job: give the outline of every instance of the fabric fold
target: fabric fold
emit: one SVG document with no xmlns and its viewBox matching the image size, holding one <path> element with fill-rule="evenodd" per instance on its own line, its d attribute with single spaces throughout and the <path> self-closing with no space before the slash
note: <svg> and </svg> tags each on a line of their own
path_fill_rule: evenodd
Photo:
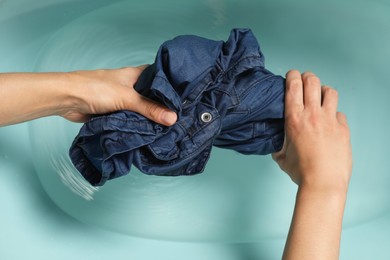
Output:
<svg viewBox="0 0 390 260">
<path fill-rule="evenodd" d="M 144 96 L 163 104 L 178 114 L 178 121 L 171 127 L 160 125 L 134 112 L 128 111 L 120 111 L 105 115 L 96 116 L 83 125 L 70 148 L 70 157 L 76 168 L 92 185 L 103 185 L 106 181 L 128 174 L 133 165 L 146 174 L 166 176 L 194 175 L 203 171 L 210 156 L 213 146 L 229 149 L 245 154 L 268 154 L 280 150 L 283 143 L 284 133 L 284 78 L 276 75 L 265 69 L 264 58 L 257 40 L 249 29 L 233 29 L 227 41 L 216 41 L 192 35 L 179 36 L 162 44 L 157 53 L 154 63 L 146 68 L 140 76 L 135 86 L 135 90 Z"/>
</svg>

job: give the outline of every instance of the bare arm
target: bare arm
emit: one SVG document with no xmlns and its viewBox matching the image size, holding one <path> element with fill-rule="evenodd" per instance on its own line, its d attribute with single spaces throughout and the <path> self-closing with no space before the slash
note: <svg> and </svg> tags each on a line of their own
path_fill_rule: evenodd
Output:
<svg viewBox="0 0 390 260">
<path fill-rule="evenodd" d="M 0 95 L 3 99 L 0 103 L 0 126 L 18 123 L 41 117 L 53 115 L 58 115 L 75 122 L 82 122 L 87 121 L 91 114 L 101 114 L 121 110 L 131 110 L 139 113 L 159 123 L 166 125 L 172 125 L 176 120 L 176 115 L 172 112 L 162 106 L 143 97 L 136 92 L 133 87 L 144 67 L 128 68 L 109 70 L 79 71 L 64 73 L 6 73 L 0 74 Z"/>
<path fill-rule="evenodd" d="M 283 170 L 288 173 L 294 182 L 298 184 L 298 189 L 295 208 L 291 225 L 284 252 L 283 259 L 315 260 L 320 259 L 338 259 L 339 255 L 341 230 L 347 191 L 352 169 L 352 159 L 349 130 L 345 116 L 337 111 L 338 96 L 335 90 L 326 86 L 322 88 L 318 77 L 309 72 L 301 74 L 297 71 L 291 71 L 287 74 L 286 87 L 286 107 L 285 111 L 286 125 L 286 136 L 284 145 L 281 151 L 272 155 Z"/>
</svg>

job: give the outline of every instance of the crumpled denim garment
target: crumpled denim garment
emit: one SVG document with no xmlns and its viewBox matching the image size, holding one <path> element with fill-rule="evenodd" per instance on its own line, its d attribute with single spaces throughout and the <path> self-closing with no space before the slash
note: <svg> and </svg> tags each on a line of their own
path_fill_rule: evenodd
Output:
<svg viewBox="0 0 390 260">
<path fill-rule="evenodd" d="M 284 137 L 284 78 L 273 74 L 264 67 L 264 58 L 256 39 L 249 29 L 233 29 L 227 42 L 215 41 L 192 35 L 179 36 L 162 44 L 158 52 L 154 63 L 145 69 L 134 87 L 141 94 L 163 104 L 178 114 L 178 120 L 173 126 L 168 127 L 155 123 L 139 114 L 129 111 L 122 111 L 94 117 L 82 126 L 70 149 L 70 157 L 75 166 L 92 185 L 103 185 L 106 181 L 129 173 L 132 164 L 145 174 L 173 176 L 198 174 L 203 171 L 211 153 L 212 146 L 231 149 L 243 154 L 268 154 L 281 149 Z"/>
</svg>

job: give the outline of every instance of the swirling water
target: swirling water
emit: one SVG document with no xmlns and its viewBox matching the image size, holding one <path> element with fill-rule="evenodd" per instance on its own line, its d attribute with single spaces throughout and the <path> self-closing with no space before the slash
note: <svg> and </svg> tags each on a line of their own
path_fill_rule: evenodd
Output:
<svg viewBox="0 0 390 260">
<path fill-rule="evenodd" d="M 337 4 L 337 9 L 332 9 L 332 1 L 323 6 L 307 4 L 306 9 L 278 1 L 242 1 L 239 5 L 233 1 L 211 0 L 197 2 L 152 0 L 139 2 L 124 1 L 94 10 L 68 23 L 58 30 L 43 47 L 36 64 L 36 71 L 67 71 L 84 69 L 113 68 L 151 63 L 160 44 L 164 41 L 181 34 L 194 34 L 225 41 L 232 27 L 250 27 L 257 35 L 265 55 L 267 67 L 276 74 L 283 74 L 292 68 L 315 71 L 325 83 L 336 87 L 340 94 L 340 109 L 347 113 L 351 127 L 355 162 L 345 220 L 346 225 L 352 226 L 376 217 L 389 210 L 390 189 L 390 175 L 386 166 L 386 153 L 376 153 L 389 145 L 387 134 L 390 129 L 390 119 L 386 114 L 387 98 L 389 94 L 387 75 L 383 66 L 390 57 L 388 49 L 390 38 L 378 38 L 378 31 L 388 32 L 387 20 L 375 19 L 362 13 L 350 13 L 347 5 Z M 36 168 L 40 179 L 46 191 L 56 204 L 66 212 L 81 221 L 117 232 L 138 236 L 172 240 L 227 241 L 243 242 L 285 236 L 290 222 L 296 188 L 272 161 L 269 156 L 245 156 L 226 150 L 214 149 L 204 174 L 188 177 L 160 177 L 144 175 L 134 168 L 129 175 L 109 182 L 101 188 L 92 187 L 80 176 L 70 163 L 67 153 L 71 143 L 81 125 L 67 122 L 59 118 L 44 118 L 31 123 L 30 130 Z M 321 14 L 332 12 L 332 20 Z"/>
</svg>

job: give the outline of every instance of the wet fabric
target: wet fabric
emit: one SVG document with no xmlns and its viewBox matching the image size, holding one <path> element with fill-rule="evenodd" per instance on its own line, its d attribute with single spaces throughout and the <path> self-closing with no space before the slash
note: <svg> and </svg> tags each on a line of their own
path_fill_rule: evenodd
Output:
<svg viewBox="0 0 390 260">
<path fill-rule="evenodd" d="M 82 126 L 70 149 L 70 157 L 77 170 L 93 185 L 102 185 L 108 180 L 128 174 L 133 165 L 146 174 L 168 176 L 191 175 L 203 172 L 213 146 L 235 150 L 240 153 L 264 155 L 280 150 L 283 143 L 284 133 L 284 78 L 276 75 L 264 68 L 264 57 L 257 41 L 250 29 L 233 29 L 227 42 L 212 40 L 192 35 L 179 36 L 162 44 L 158 52 L 154 63 L 145 69 L 134 87 L 140 94 L 163 104 L 178 114 L 178 120 L 173 126 L 168 127 L 155 123 L 139 114 L 129 111 L 120 111 L 109 114 L 96 116 Z"/>
</svg>

